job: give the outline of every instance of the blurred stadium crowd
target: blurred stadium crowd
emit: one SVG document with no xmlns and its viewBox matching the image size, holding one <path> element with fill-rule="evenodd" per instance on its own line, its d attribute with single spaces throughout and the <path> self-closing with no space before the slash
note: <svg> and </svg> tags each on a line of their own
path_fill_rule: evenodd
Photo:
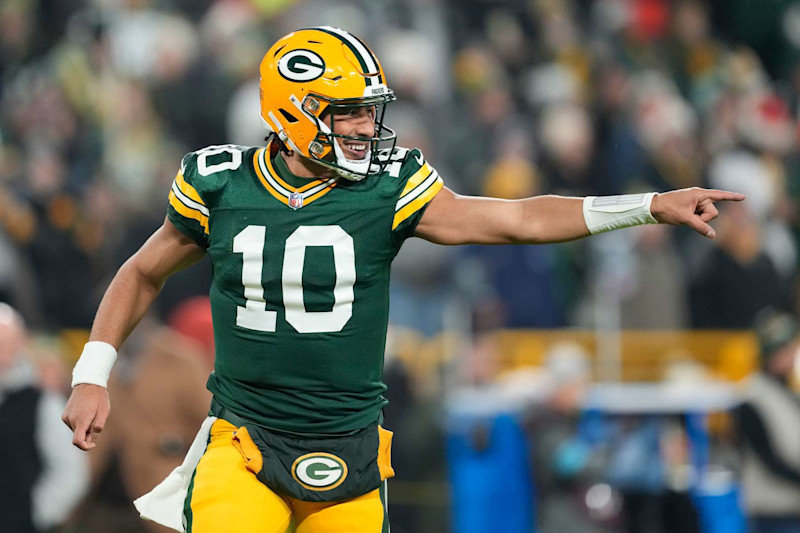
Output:
<svg viewBox="0 0 800 533">
<path fill-rule="evenodd" d="M 0 296 L 22 310 L 32 324 L 51 330 L 89 327 L 99 296 L 110 276 L 161 220 L 166 191 L 182 154 L 211 144 L 260 144 L 265 134 L 256 109 L 256 66 L 270 42 L 290 29 L 321 22 L 341 25 L 364 37 L 382 58 L 399 100 L 389 111 L 403 145 L 420 146 L 455 191 L 512 198 L 538 194 L 605 194 L 695 186 L 727 188 L 748 193 L 748 203 L 727 209 L 718 224 L 718 240 L 710 244 L 664 228 L 649 228 L 568 246 L 495 249 L 446 249 L 414 242 L 396 263 L 394 321 L 429 334 L 442 329 L 442 297 L 457 288 L 504 327 L 552 327 L 593 324 L 590 303 L 603 276 L 603 248 L 625 253 L 611 269 L 622 279 L 623 327 L 747 327 L 758 309 L 769 303 L 797 307 L 798 167 L 797 85 L 800 81 L 800 9 L 791 2 L 719 1 L 598 0 L 313 2 L 247 1 L 5 1 L 0 16 L 2 122 Z M 208 266 L 169 288 L 158 306 L 162 318 L 186 296 L 205 292 Z"/>
<path fill-rule="evenodd" d="M 480 332 L 497 328 L 546 328 L 612 326 L 625 329 L 748 329 L 760 309 L 770 305 L 800 311 L 800 279 L 797 268 L 800 227 L 800 2 L 785 0 L 295 0 L 0 0 L 0 300 L 18 309 L 35 335 L 30 350 L 46 389 L 67 393 L 69 369 L 86 337 L 95 309 L 112 275 L 164 219 L 169 188 L 183 154 L 213 144 L 261 145 L 265 132 L 258 114 L 257 73 L 262 54 L 275 39 L 295 28 L 323 24 L 342 27 L 363 38 L 380 58 L 399 100 L 388 108 L 387 123 L 398 131 L 401 146 L 418 146 L 455 192 L 513 198 L 549 193 L 568 195 L 611 194 L 703 186 L 747 193 L 744 204 L 725 206 L 716 224 L 717 240 L 708 241 L 681 229 L 647 226 L 563 245 L 447 248 L 412 239 L 396 259 L 393 275 L 391 321 L 398 328 L 428 339 L 445 330 Z M 207 293 L 211 265 L 206 261 L 172 278 L 157 302 L 154 316 L 126 349 L 130 353 L 176 351 L 174 338 L 145 339 L 162 321 L 201 341 L 189 349 L 208 354 L 206 310 L 192 298 Z M 437 452 L 422 463 L 413 436 L 423 430 L 406 427 L 409 469 L 436 471 Z M 169 457 L 180 457 L 196 423 L 157 444 Z M 388 376 L 399 382 L 393 399 L 418 392 L 405 376 Z M 152 392 L 130 394 L 120 405 L 152 397 Z M 118 470 L 135 469 L 122 458 Z M 434 407 L 420 406 L 424 420 Z"/>
</svg>

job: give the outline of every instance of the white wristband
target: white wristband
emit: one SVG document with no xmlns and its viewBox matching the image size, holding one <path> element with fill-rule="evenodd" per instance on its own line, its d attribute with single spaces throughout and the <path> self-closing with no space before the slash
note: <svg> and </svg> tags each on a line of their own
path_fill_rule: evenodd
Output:
<svg viewBox="0 0 800 533">
<path fill-rule="evenodd" d="M 583 212 L 585 221 L 590 233 L 594 234 L 644 224 L 655 224 L 659 222 L 651 215 L 650 208 L 653 199 L 657 193 L 651 191 L 650 193 L 613 196 L 590 196 L 585 198 L 583 204 Z"/>
<path fill-rule="evenodd" d="M 86 344 L 80 357 L 73 370 L 72 388 L 78 384 L 94 384 L 105 388 L 108 384 L 109 375 L 117 356 L 116 349 L 111 345 L 107 343 L 98 341 L 91 341 Z"/>
</svg>

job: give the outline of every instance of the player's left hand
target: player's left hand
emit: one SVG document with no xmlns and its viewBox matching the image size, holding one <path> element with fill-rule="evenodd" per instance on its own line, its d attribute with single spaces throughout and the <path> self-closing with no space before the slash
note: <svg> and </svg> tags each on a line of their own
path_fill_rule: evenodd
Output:
<svg viewBox="0 0 800 533">
<path fill-rule="evenodd" d="M 742 201 L 746 198 L 743 194 L 719 190 L 695 188 L 676 190 L 656 195 L 652 201 L 650 209 L 652 216 L 661 223 L 689 226 L 702 235 L 712 239 L 716 237 L 715 230 L 707 223 L 717 217 L 718 211 L 713 202 L 722 201 Z"/>
</svg>

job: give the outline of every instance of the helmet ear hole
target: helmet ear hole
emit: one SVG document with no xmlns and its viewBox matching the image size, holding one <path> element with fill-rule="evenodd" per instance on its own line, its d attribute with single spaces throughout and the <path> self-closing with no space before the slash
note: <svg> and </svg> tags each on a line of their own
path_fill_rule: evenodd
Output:
<svg viewBox="0 0 800 533">
<path fill-rule="evenodd" d="M 298 119 L 283 108 L 279 108 L 279 111 L 286 120 L 291 124 L 298 122 Z"/>
</svg>

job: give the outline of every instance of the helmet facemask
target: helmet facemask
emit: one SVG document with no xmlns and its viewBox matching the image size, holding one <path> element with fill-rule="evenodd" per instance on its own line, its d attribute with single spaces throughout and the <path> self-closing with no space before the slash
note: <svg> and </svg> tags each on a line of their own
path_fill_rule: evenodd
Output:
<svg viewBox="0 0 800 533">
<path fill-rule="evenodd" d="M 371 174 L 381 173 L 386 165 L 389 158 L 378 159 L 378 150 L 393 149 L 396 143 L 396 133 L 384 123 L 387 104 L 396 98 L 390 90 L 379 96 L 345 99 L 335 99 L 312 93 L 304 97 L 302 103 L 292 96 L 293 103 L 306 117 L 314 122 L 318 132 L 316 137 L 309 145 L 308 150 L 312 161 L 333 170 L 340 176 L 353 181 L 359 181 Z M 374 107 L 374 136 L 367 138 L 336 133 L 335 123 L 338 112 L 364 107 Z M 363 160 L 354 160 L 347 158 L 337 139 L 367 142 L 367 150 Z M 323 121 L 325 117 L 330 117 L 330 126 Z"/>
</svg>

